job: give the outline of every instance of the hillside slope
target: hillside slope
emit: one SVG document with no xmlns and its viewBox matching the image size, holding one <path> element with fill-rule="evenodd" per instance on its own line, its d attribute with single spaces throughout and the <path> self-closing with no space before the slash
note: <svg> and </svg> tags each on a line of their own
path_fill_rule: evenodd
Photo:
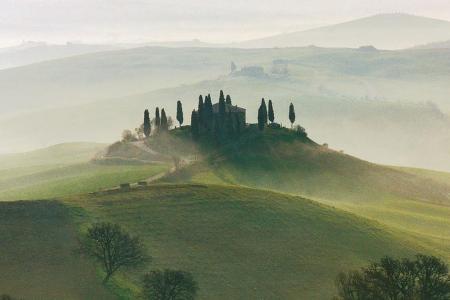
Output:
<svg viewBox="0 0 450 300">
<path fill-rule="evenodd" d="M 297 197 L 265 191 L 218 185 L 154 185 L 147 188 L 125 193 L 109 193 L 104 195 L 73 197 L 64 200 L 69 205 L 77 209 L 82 208 L 94 220 L 110 221 L 120 224 L 143 238 L 153 261 L 147 269 L 160 268 L 176 268 L 190 271 L 199 282 L 200 290 L 199 299 L 300 299 L 330 299 L 334 292 L 334 278 L 339 271 L 355 267 L 385 255 L 403 256 L 410 255 L 421 248 L 404 236 L 397 235 L 376 224 L 347 213 Z M 137 292 L 141 277 L 139 272 L 127 276 L 123 275 L 116 277 L 112 288 L 125 298 Z M 92 220 L 83 216 L 82 223 L 88 223 Z"/>
<path fill-rule="evenodd" d="M 436 251 L 449 259 L 450 239 L 450 174 L 417 170 L 413 171 L 406 169 L 377 165 L 315 144 L 310 140 L 300 138 L 286 130 L 274 130 L 266 129 L 263 134 L 256 129 L 245 133 L 241 137 L 223 145 L 218 150 L 206 155 L 207 159 L 166 178 L 167 182 L 185 182 L 246 185 L 253 187 L 293 193 L 350 211 L 361 216 L 375 220 L 392 228 L 414 236 L 417 242 L 431 251 Z"/>
<path fill-rule="evenodd" d="M 318 199 L 329 199 L 360 202 L 371 201 L 378 201 L 395 196 L 419 201 L 450 205 L 450 186 L 441 182 L 433 181 L 426 178 L 397 169 L 370 163 L 331 149 L 325 146 L 318 145 L 309 139 L 300 137 L 293 131 L 284 128 L 280 129 L 266 128 L 262 133 L 254 125 L 246 129 L 240 136 L 221 145 L 217 149 L 211 150 L 208 139 L 204 141 L 206 147 L 204 151 L 207 160 L 185 170 L 178 175 L 180 180 L 193 180 L 197 177 L 207 179 L 206 174 L 212 173 L 214 178 L 220 178 L 222 182 L 233 184 L 242 184 L 255 187 L 262 187 L 292 193 L 297 193 Z"/>
<path fill-rule="evenodd" d="M 73 223 L 68 209 L 59 203 L 48 201 L 36 201 L 34 202 L 22 202 L 0 203 L 0 238 L 2 242 L 0 249 L 0 267 L 2 271 L 0 277 L 0 287 L 1 293 L 9 294 L 16 299 L 37 299 L 56 300 L 65 299 L 70 300 L 93 299 L 105 300 L 115 298 L 101 283 L 91 262 L 75 254 L 77 247 L 77 228 Z"/>
<path fill-rule="evenodd" d="M 108 144 L 97 143 L 75 142 L 73 143 L 63 143 L 27 152 L 10 154 L 0 154 L 0 170 L 26 168 L 44 166 L 46 165 L 59 166 L 89 161 L 91 159 L 99 152 L 103 150 Z"/>
<path fill-rule="evenodd" d="M 105 144 L 81 143 L 66 143 L 24 153 L 0 155 L 0 201 L 44 199 L 82 193 L 93 192 L 103 189 L 114 187 L 126 182 L 133 183 L 167 171 L 169 163 L 147 163 L 133 164 L 125 162 L 115 162 L 95 163 L 92 159 L 105 148 Z"/>
<path fill-rule="evenodd" d="M 239 43 L 238 46 L 252 48 L 287 47 L 294 47 L 314 45 L 322 47 L 348 47 L 355 48 L 366 45 L 372 45 L 381 49 L 402 49 L 437 41 L 445 40 L 450 38 L 450 22 L 446 21 L 403 14 L 382 14 L 339 24 L 305 31 L 282 34 L 260 39 Z"/>
</svg>

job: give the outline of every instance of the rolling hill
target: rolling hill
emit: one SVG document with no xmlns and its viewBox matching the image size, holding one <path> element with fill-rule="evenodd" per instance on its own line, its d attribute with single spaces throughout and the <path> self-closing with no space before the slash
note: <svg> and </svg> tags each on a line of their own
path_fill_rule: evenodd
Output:
<svg viewBox="0 0 450 300">
<path fill-rule="evenodd" d="M 115 187 L 122 183 L 133 183 L 167 171 L 169 168 L 166 162 L 135 164 L 113 163 L 98 164 L 91 160 L 107 146 L 103 144 L 79 143 L 66 143 L 26 153 L 6 155 L 0 155 L 0 201 L 45 199 L 98 191 L 103 189 Z"/>
<path fill-rule="evenodd" d="M 89 54 L 30 65 L 12 69 L 0 70 L 0 87 L 3 97 L 10 104 L 1 111 L 0 118 L 21 113 L 58 107 L 74 106 L 95 101 L 119 98 L 127 98 L 135 95 L 182 85 L 191 85 L 204 80 L 213 80 L 230 73 L 230 62 L 234 61 L 239 68 L 250 66 L 264 66 L 266 74 L 270 74 L 280 65 L 286 65 L 291 85 L 308 83 L 308 88 L 313 88 L 320 93 L 332 93 L 352 98 L 385 99 L 393 101 L 433 101 L 439 104 L 445 104 L 443 94 L 447 91 L 445 83 L 450 75 L 448 71 L 449 51 L 442 50 L 416 51 L 367 51 L 355 49 L 325 49 L 313 47 L 305 48 L 268 49 L 187 48 L 144 47 L 140 48 Z M 16 82 L 27 88 L 17 88 Z M 274 73 L 276 79 L 283 77 Z"/>
<path fill-rule="evenodd" d="M 204 179 L 220 179 L 222 183 L 245 185 L 257 188 L 266 188 L 290 193 L 301 194 L 308 198 L 352 202 L 372 202 L 395 197 L 450 206 L 450 185 L 446 182 L 425 178 L 419 173 L 415 174 L 391 167 L 374 164 L 315 143 L 311 139 L 298 136 L 296 132 L 285 128 L 277 129 L 267 128 L 262 134 L 255 126 L 246 128 L 240 136 L 218 146 L 210 146 L 209 137 L 204 140 L 205 145 L 201 153 L 207 159 L 188 168 L 180 174 L 180 180 L 195 181 L 199 178 L 199 184 Z"/>
<path fill-rule="evenodd" d="M 318 141 L 365 159 L 380 163 L 450 170 L 447 155 L 450 145 L 447 114 L 450 110 L 447 99 L 450 89 L 448 85 L 450 53 L 449 49 L 390 51 L 369 51 L 354 49 L 327 49 L 310 47 L 278 49 L 199 49 L 145 48 L 87 55 L 39 64 L 0 72 L 0 86 L 9 111 L 17 117 L 0 117 L 0 152 L 25 151 L 63 142 L 84 140 L 110 143 L 117 139 L 123 129 L 137 127 L 141 121 L 143 109 L 148 108 L 153 111 L 156 106 L 164 107 L 174 117 L 176 100 L 181 99 L 185 110 L 185 123 L 189 122 L 187 114 L 196 104 L 198 95 L 209 92 L 216 98 L 219 89 L 223 89 L 232 96 L 235 103 L 247 108 L 249 121 L 255 121 L 257 104 L 262 97 L 272 99 L 276 105 L 277 122 L 287 123 L 286 109 L 290 102 L 295 103 L 299 116 L 298 121 Z M 229 62 L 234 60 L 239 70 L 248 66 L 262 66 L 266 76 L 229 74 Z M 284 75 L 275 73 L 279 66 L 287 66 L 288 73 Z M 39 107 L 39 111 L 20 114 L 21 109 L 31 109 Z M 16 89 L 16 82 L 21 82 L 27 89 Z M 168 88 L 154 90 L 161 83 Z M 187 80 L 193 84 L 179 85 Z"/>
<path fill-rule="evenodd" d="M 214 49 L 192 48 L 177 48 L 143 47 L 141 48 L 87 54 L 34 64 L 11 69 L 0 70 L 0 90 L 2 90 L 2 99 L 7 99 L 8 104 L 2 112 L 0 118 L 6 115 L 16 115 L 24 112 L 29 113 L 34 111 L 58 107 L 68 107 L 114 97 L 127 96 L 159 89 L 194 83 L 198 81 L 216 77 L 227 72 L 230 62 L 223 59 L 224 53 L 229 53 L 233 50 L 214 51 Z M 28 88 L 17 88 L 17 81 Z"/>
<path fill-rule="evenodd" d="M 68 43 L 64 45 L 58 45 L 48 44 L 44 42 L 25 42 L 20 45 L 6 48 L 0 48 L 0 69 L 4 69 L 42 62 L 43 61 L 51 60 L 90 53 L 117 50 L 121 48 L 119 45 L 96 45 L 82 44 Z"/>
<path fill-rule="evenodd" d="M 265 191 L 220 185 L 155 185 L 128 193 L 119 193 L 95 196 L 68 197 L 65 202 L 73 209 L 86 211 L 82 215 L 91 216 L 96 220 L 115 222 L 140 235 L 154 261 L 146 268 L 178 268 L 191 271 L 200 284 L 200 299 L 256 299 L 269 298 L 296 299 L 300 297 L 311 299 L 330 299 L 334 292 L 333 282 L 336 274 L 341 270 L 354 267 L 387 254 L 398 256 L 409 255 L 422 249 L 406 236 L 401 236 L 381 226 L 350 214 L 297 197 Z M 118 275 L 110 288 L 124 299 L 133 299 L 139 290 L 140 272 Z M 83 225 L 92 221 L 89 217 L 81 217 Z"/>
<path fill-rule="evenodd" d="M 16 202 L 0 203 L 0 235 L 2 242 L 2 246 L 0 250 L 0 264 L 2 271 L 0 278 L 0 289 L 2 294 L 9 294 L 16 299 L 46 299 L 51 300 L 66 299 L 70 300 L 93 299 L 114 299 L 114 295 L 105 288 L 98 279 L 96 270 L 88 260 L 74 253 L 78 246 L 77 242 L 78 234 L 76 226 L 73 222 L 69 210 L 60 203 L 53 201 L 37 201 L 33 202 Z"/>
<path fill-rule="evenodd" d="M 380 14 L 339 24 L 305 31 L 281 34 L 256 40 L 252 40 L 237 44 L 238 47 L 257 48 L 286 47 L 302 47 L 312 45 L 323 47 L 331 47 L 356 48 L 366 45 L 372 45 L 380 49 L 402 49 L 433 42 L 445 40 L 450 38 L 450 22 L 446 21 L 404 14 Z"/>
<path fill-rule="evenodd" d="M 5 225 L 0 232 L 0 239 L 9 241 L 9 246 L 0 250 L 2 257 L 17 257 L 17 245 L 25 239 L 27 247 L 33 249 L 32 255 L 20 253 L 20 261 L 11 266 L 8 259 L 0 261 L 0 267 L 9 271 L 4 281 L 6 291 L 14 296 L 56 299 L 64 290 L 68 299 L 82 299 L 91 297 L 112 299 L 102 288 L 96 288 L 102 278 L 100 269 L 95 274 L 90 261 L 68 254 L 77 247 L 76 238 L 90 223 L 102 221 L 113 222 L 142 237 L 147 250 L 153 257 L 152 263 L 139 271 L 119 272 L 107 286 L 108 290 L 120 299 L 135 299 L 139 293 L 143 271 L 158 268 L 175 268 L 191 271 L 200 284 L 200 299 L 252 299 L 270 298 L 297 299 L 301 296 L 310 299 L 330 299 L 334 292 L 334 278 L 339 271 L 355 268 L 386 255 L 403 257 L 422 252 L 438 255 L 449 262 L 450 230 L 450 183 L 448 174 L 375 165 L 320 145 L 287 129 L 268 129 L 261 133 L 251 126 L 238 138 L 217 147 L 205 141 L 194 148 L 187 128 L 172 131 L 168 142 L 164 144 L 164 135 L 153 137 L 147 143 L 153 151 L 167 152 L 169 145 L 183 150 L 176 155 L 198 157 L 191 165 L 147 187 L 137 187 L 128 192 L 113 190 L 92 194 L 81 194 L 90 182 L 100 183 L 103 177 L 82 168 L 67 185 L 71 189 L 62 194 L 53 194 L 59 201 L 29 201 L 0 203 L 0 214 Z M 102 153 L 99 163 L 110 153 L 116 158 L 121 155 L 128 160 L 138 153 L 130 145 L 122 144 Z M 58 172 L 39 185 L 49 193 L 52 180 L 65 179 Z M 68 154 L 60 156 L 62 162 L 67 161 L 71 147 L 79 149 L 76 145 L 57 146 Z M 43 163 L 55 149 L 38 151 Z M 28 290 L 20 287 L 23 272 L 27 272 Z M 83 289 L 78 278 L 89 281 Z M 131 170 L 130 174 L 140 177 L 138 170 Z M 26 182 L 20 175 L 15 183 Z M 54 171 L 37 173 L 41 177 Z M 44 280 L 48 289 L 40 289 Z M 45 276 L 36 276 L 37 272 L 44 272 Z M 118 172 L 123 176 L 127 176 L 123 169 Z M 68 164 L 71 170 L 78 165 Z M 34 190 L 29 195 L 39 196 Z"/>
<path fill-rule="evenodd" d="M 327 143 L 332 147 L 371 161 L 380 163 L 450 170 L 447 154 L 450 144 L 448 136 L 449 120 L 445 110 L 432 103 L 423 103 L 423 99 L 428 99 L 427 92 L 436 102 L 445 103 L 447 94 L 443 76 L 428 84 L 420 79 L 381 79 L 370 75 L 366 77 L 327 71 L 322 62 L 327 56 L 329 60 L 340 57 L 342 64 L 352 55 L 348 52 L 332 53 L 327 50 L 319 51 L 303 49 L 305 57 L 299 55 L 298 62 L 293 62 L 289 65 L 292 75 L 285 78 L 257 78 L 245 76 L 228 76 L 215 80 L 204 81 L 196 84 L 166 89 L 125 97 L 120 97 L 72 107 L 41 111 L 9 119 L 0 120 L 0 150 L 11 151 L 41 147 L 62 142 L 82 140 L 112 142 L 120 137 L 120 133 L 126 128 L 133 129 L 141 122 L 143 110 L 148 107 L 153 113 L 155 106 L 164 107 L 170 116 L 175 117 L 176 99 L 182 99 L 185 113 L 185 123 L 189 124 L 189 112 L 196 106 L 198 95 L 210 92 L 216 102 L 218 90 L 222 89 L 231 94 L 234 103 L 246 108 L 249 123 L 256 121 L 256 110 L 262 96 L 274 102 L 277 122 L 287 123 L 287 109 L 290 102 L 294 102 L 298 115 L 298 123 L 305 127 L 313 138 L 321 143 Z M 361 57 L 360 66 L 372 60 L 357 52 Z M 273 62 L 268 57 L 264 64 L 269 69 Z M 417 66 L 414 71 L 403 73 L 422 74 Z M 402 55 L 394 54 L 395 59 L 403 62 Z M 411 55 L 411 60 L 418 56 L 414 51 Z M 387 56 L 381 55 L 379 65 Z M 369 90 L 373 98 L 367 97 Z M 36 130 L 30 131 L 30 125 Z"/>
<path fill-rule="evenodd" d="M 299 195 L 340 208 L 376 221 L 414 237 L 417 243 L 431 251 L 437 251 L 449 260 L 450 240 L 450 224 L 448 216 L 450 215 L 450 181 L 446 173 L 405 169 L 373 164 L 314 143 L 310 140 L 298 138 L 294 133 L 281 129 L 265 130 L 264 134 L 259 133 L 257 129 L 249 130 L 242 137 L 224 145 L 217 151 L 206 150 L 206 159 L 188 167 L 176 175 L 172 175 L 163 180 L 170 182 L 180 182 L 243 185 L 255 188 L 269 189 Z"/>
<path fill-rule="evenodd" d="M 415 49 L 449 49 L 450 47 L 450 40 L 445 41 L 430 43 L 423 45 L 415 47 Z"/>
</svg>

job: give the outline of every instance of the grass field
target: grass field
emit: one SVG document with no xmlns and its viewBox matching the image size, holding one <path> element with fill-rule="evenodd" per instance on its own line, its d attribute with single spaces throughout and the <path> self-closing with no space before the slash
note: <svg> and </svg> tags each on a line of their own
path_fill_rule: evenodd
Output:
<svg viewBox="0 0 450 300">
<path fill-rule="evenodd" d="M 152 164 L 132 165 L 122 164 L 118 165 L 112 164 L 97 164 L 90 161 L 99 150 L 103 149 L 105 145 L 91 144 L 77 144 L 63 144 L 27 153 L 4 156 L 0 156 L 0 161 L 6 163 L 0 167 L 0 201 L 43 199 L 59 197 L 75 194 L 92 192 L 113 187 L 126 182 L 133 183 L 166 171 L 170 168 L 164 164 Z"/>
<path fill-rule="evenodd" d="M 359 267 L 384 255 L 403 257 L 419 252 L 437 255 L 450 262 L 450 235 L 449 176 L 444 173 L 375 165 L 327 148 L 287 130 L 267 130 L 262 134 L 251 129 L 240 138 L 216 147 L 207 142 L 198 148 L 192 146 L 185 130 L 174 131 L 174 140 L 185 156 L 199 157 L 203 159 L 147 188 L 134 189 L 130 192 L 114 191 L 98 194 L 86 193 L 126 182 L 134 182 L 168 170 L 166 165 L 98 164 L 86 161 L 87 154 L 72 160 L 70 155 L 63 155 L 57 160 L 41 152 L 36 158 L 39 164 L 0 170 L 0 195 L 1 200 L 55 198 L 59 201 L 31 201 L 0 203 L 1 224 L 0 239 L 10 242 L 1 251 L 0 268 L 8 271 L 4 278 L 4 291 L 16 296 L 43 299 L 134 299 L 138 298 L 143 271 L 159 268 L 175 268 L 191 271 L 200 284 L 200 299 L 299 299 L 330 299 L 334 292 L 334 279 L 338 272 Z M 100 221 L 113 222 L 142 237 L 149 254 L 153 256 L 153 261 L 142 270 L 118 273 L 107 286 L 108 292 L 101 285 L 101 270 L 78 256 L 68 257 L 77 246 L 76 237 L 91 224 Z M 25 279 L 31 289 L 24 291 L 20 290 Z M 164 149 L 169 147 L 159 140 L 158 145 Z"/>
<path fill-rule="evenodd" d="M 339 271 L 356 267 L 384 255 L 407 256 L 421 249 L 412 241 L 384 227 L 351 214 L 298 197 L 266 191 L 232 186 L 214 185 L 162 185 L 151 186 L 143 190 L 98 196 L 89 195 L 65 198 L 64 202 L 79 214 L 78 222 L 81 228 L 92 222 L 107 221 L 117 223 L 142 237 L 149 252 L 153 257 L 153 261 L 146 269 L 171 267 L 191 271 L 200 283 L 200 299 L 300 299 L 330 299 L 334 292 L 334 278 Z M 138 291 L 142 272 L 117 275 L 111 288 L 124 299 L 133 299 Z"/>
<path fill-rule="evenodd" d="M 340 208 L 381 223 L 393 229 L 401 231 L 415 239 L 417 243 L 431 251 L 435 251 L 450 262 L 450 177 L 447 173 L 376 165 L 355 158 L 297 138 L 287 133 L 266 130 L 263 135 L 246 135 L 244 139 L 235 141 L 223 147 L 220 152 L 210 156 L 209 160 L 191 166 L 176 175 L 165 179 L 169 182 L 185 182 L 240 185 L 275 190 L 303 196 L 326 204 Z"/>
<path fill-rule="evenodd" d="M 91 163 L 80 164 L 50 169 L 28 175 L 0 181 L 0 201 L 43 199 L 59 197 L 75 194 L 93 192 L 117 186 L 122 183 L 134 183 L 145 179 L 168 170 L 167 165 L 99 165 Z"/>
<path fill-rule="evenodd" d="M 0 203 L 0 237 L 1 241 L 0 254 L 0 294 L 6 293 L 18 299 L 72 300 L 87 299 L 114 299 L 113 295 L 101 285 L 96 269 L 90 262 L 73 253 L 77 247 L 77 230 L 72 221 L 69 210 L 61 204 L 53 201 L 28 201 L 26 202 L 16 202 Z"/>
<path fill-rule="evenodd" d="M 21 169 L 28 170 L 26 169 L 47 166 L 59 166 L 79 163 L 88 161 L 94 157 L 99 152 L 105 148 L 108 144 L 80 142 L 82 143 L 64 143 L 28 152 L 21 153 L 7 154 L 0 155 L 0 172 L 8 174 L 12 171 L 20 174 Z M 3 170 L 9 170 L 6 172 Z"/>
<path fill-rule="evenodd" d="M 247 129 L 240 137 L 225 143 L 217 149 L 211 149 L 208 139 L 204 141 L 205 145 L 204 150 L 206 160 L 183 171 L 176 177 L 166 178 L 171 180 L 215 183 L 219 182 L 271 189 L 291 193 L 300 194 L 309 198 L 360 203 L 374 201 L 380 201 L 394 197 L 441 204 L 450 205 L 450 184 L 441 181 L 433 180 L 420 174 L 413 174 L 396 168 L 374 164 L 316 144 L 308 138 L 301 138 L 293 131 L 285 129 L 267 129 L 262 133 L 254 127 Z"/>
</svg>

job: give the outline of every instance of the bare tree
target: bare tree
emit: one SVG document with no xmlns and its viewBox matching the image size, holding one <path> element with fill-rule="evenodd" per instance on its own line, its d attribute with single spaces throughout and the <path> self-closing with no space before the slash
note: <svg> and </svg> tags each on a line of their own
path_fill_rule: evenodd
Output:
<svg viewBox="0 0 450 300">
<path fill-rule="evenodd" d="M 88 230 L 84 240 L 82 249 L 83 249 L 85 253 L 95 258 L 102 266 L 106 274 L 103 282 L 106 283 L 113 274 L 120 268 L 135 268 L 140 266 L 150 259 L 146 254 L 142 243 L 138 237 L 132 237 L 117 224 L 105 223 L 99 223 L 91 226 Z"/>
</svg>

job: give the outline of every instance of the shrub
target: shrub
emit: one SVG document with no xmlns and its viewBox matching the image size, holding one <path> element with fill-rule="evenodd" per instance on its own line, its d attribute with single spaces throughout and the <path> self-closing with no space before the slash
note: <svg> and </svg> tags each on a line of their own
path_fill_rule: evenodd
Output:
<svg viewBox="0 0 450 300">
<path fill-rule="evenodd" d="M 188 272 L 177 270 L 171 270 L 167 269 L 163 271 L 159 270 L 152 271 L 144 276 L 143 285 L 143 293 L 144 299 L 153 300 L 191 300 L 195 299 L 198 290 L 198 286 L 192 275 Z"/>
<path fill-rule="evenodd" d="M 122 133 L 122 141 L 125 142 L 133 142 L 138 140 L 136 136 L 129 130 L 124 130 Z"/>
</svg>

